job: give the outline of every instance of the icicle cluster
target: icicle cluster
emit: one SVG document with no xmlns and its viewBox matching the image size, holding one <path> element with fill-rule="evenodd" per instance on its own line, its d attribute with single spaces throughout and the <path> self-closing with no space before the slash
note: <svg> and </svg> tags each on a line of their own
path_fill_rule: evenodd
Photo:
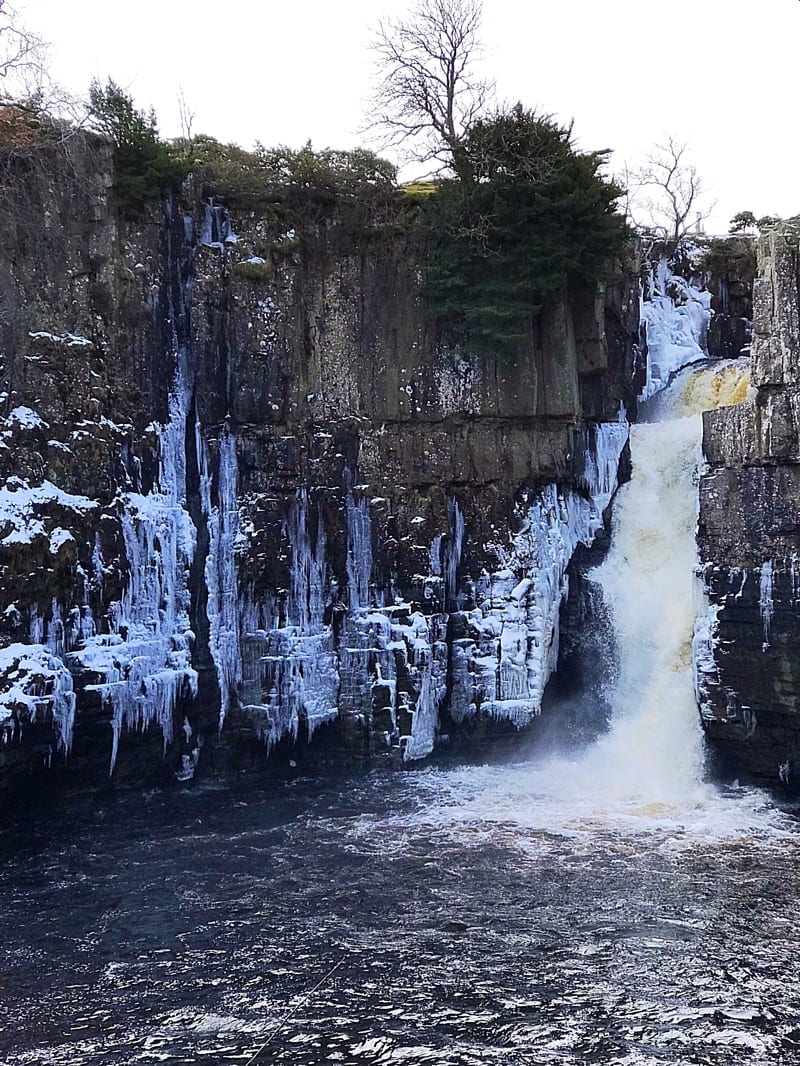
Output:
<svg viewBox="0 0 800 1066">
<path fill-rule="evenodd" d="M 128 584 L 123 597 L 109 610 L 110 632 L 85 638 L 80 649 L 69 654 L 66 661 L 72 670 L 81 669 L 101 676 L 102 680 L 85 688 L 96 691 L 112 709 L 112 749 L 109 770 L 114 771 L 122 729 L 146 729 L 154 721 L 160 726 L 165 746 L 172 740 L 174 707 L 182 694 L 196 694 L 197 674 L 191 664 L 192 633 L 190 629 L 188 574 L 195 550 L 195 530 L 185 506 L 185 454 L 186 390 L 179 390 L 170 399 L 170 419 L 161 432 L 161 465 L 158 489 L 146 495 L 128 493 L 119 498 L 122 511 L 120 520 L 129 570 Z"/>
</svg>

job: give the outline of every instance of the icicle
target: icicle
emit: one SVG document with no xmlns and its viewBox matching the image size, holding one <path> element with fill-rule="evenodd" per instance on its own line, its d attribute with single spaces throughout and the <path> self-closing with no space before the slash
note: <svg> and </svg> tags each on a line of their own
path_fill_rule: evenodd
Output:
<svg viewBox="0 0 800 1066">
<path fill-rule="evenodd" d="M 692 643 L 692 654 L 695 696 L 702 717 L 713 717 L 713 712 L 710 708 L 709 690 L 718 682 L 718 671 L 714 653 L 718 643 L 719 613 L 722 605 L 711 605 L 699 613 L 696 621 Z"/>
<path fill-rule="evenodd" d="M 231 227 L 230 217 L 224 205 L 216 203 L 216 199 L 213 197 L 204 204 L 204 216 L 200 234 L 199 243 L 212 248 L 223 249 L 225 243 L 237 242 L 239 238 L 233 231 Z"/>
<path fill-rule="evenodd" d="M 321 517 L 318 512 L 316 544 L 312 550 L 308 529 L 308 503 L 307 490 L 303 488 L 298 491 L 290 513 L 288 526 L 292 555 L 291 571 L 292 595 L 290 613 L 295 624 L 317 632 L 322 623 L 327 566 L 325 560 L 326 537 Z"/>
<path fill-rule="evenodd" d="M 438 710 L 433 689 L 429 662 L 426 667 L 420 691 L 413 714 L 412 731 L 404 748 L 404 760 L 408 761 L 425 757 L 431 753 L 434 746 L 436 730 L 438 723 Z"/>
<path fill-rule="evenodd" d="M 621 408 L 619 421 L 597 423 L 592 429 L 593 446 L 586 447 L 584 454 L 584 470 L 580 481 L 582 486 L 595 501 L 599 515 L 605 510 L 618 486 L 618 475 L 620 458 L 629 437 L 630 427 L 625 416 L 624 408 Z"/>
<path fill-rule="evenodd" d="M 208 495 L 204 503 L 208 514 L 209 550 L 205 567 L 205 574 L 208 591 L 207 612 L 210 624 L 210 649 L 216 666 L 221 698 L 219 724 L 221 728 L 241 678 L 241 660 L 238 595 L 238 582 L 235 559 L 235 546 L 239 531 L 237 490 L 238 474 L 235 437 L 227 431 L 220 436 L 219 451 L 218 506 L 211 508 L 206 455 L 201 470 Z"/>
<path fill-rule="evenodd" d="M 654 271 L 651 269 L 646 283 L 640 312 L 648 351 L 646 383 L 639 400 L 646 400 L 667 385 L 672 374 L 682 367 L 706 357 L 705 339 L 711 316 L 711 293 L 692 286 L 684 278 L 671 274 L 666 259 L 662 257 Z"/>
<path fill-rule="evenodd" d="M 482 712 L 509 721 L 521 728 L 540 712 L 544 689 L 557 664 L 559 644 L 559 610 L 568 590 L 566 569 L 578 543 L 590 544 L 601 522 L 596 504 L 573 491 L 561 493 L 556 485 L 549 485 L 539 492 L 527 509 L 525 522 L 502 569 L 477 583 L 479 606 L 469 617 L 477 638 L 475 661 Z"/>
<path fill-rule="evenodd" d="M 175 387 L 169 401 L 169 419 L 160 432 L 160 473 L 157 487 L 150 494 L 129 493 L 122 497 L 121 529 L 129 570 L 128 583 L 121 600 L 109 608 L 112 633 L 94 634 L 92 625 L 81 623 L 83 647 L 67 656 L 77 667 L 98 674 L 103 680 L 85 688 L 96 691 L 111 708 L 112 748 L 109 773 L 114 771 L 122 729 L 145 729 L 154 721 L 160 726 L 165 747 L 172 740 L 174 707 L 184 693 L 196 695 L 198 678 L 191 661 L 192 634 L 189 624 L 188 572 L 195 552 L 195 530 L 185 505 L 186 475 L 184 442 L 189 390 L 185 384 L 185 353 L 178 351 Z M 102 574 L 102 559 L 97 545 L 95 566 Z"/>
<path fill-rule="evenodd" d="M 4 741 L 15 727 L 15 719 L 10 710 L 25 707 L 31 723 L 39 720 L 40 715 L 49 715 L 53 725 L 58 750 L 68 753 L 71 748 L 76 700 L 71 674 L 62 661 L 41 644 L 14 643 L 0 650 L 0 673 L 6 680 L 6 688 L 0 708 L 0 727 Z"/>
<path fill-rule="evenodd" d="M 442 577 L 442 548 L 443 534 L 437 534 L 434 538 L 432 542 L 429 555 L 431 572 L 434 576 Z"/>
<path fill-rule="evenodd" d="M 770 631 L 774 611 L 773 592 L 773 566 L 772 561 L 766 561 L 761 565 L 760 580 L 760 590 L 759 603 L 764 637 L 763 650 L 767 650 L 770 646 Z"/>
<path fill-rule="evenodd" d="M 446 605 L 454 605 L 456 599 L 458 570 L 461 560 L 465 527 L 463 513 L 456 498 L 451 496 L 448 500 L 448 514 L 450 526 L 450 534 L 445 544 L 444 553 L 445 558 L 444 565 L 445 593 Z"/>
<path fill-rule="evenodd" d="M 369 606 L 369 593 L 372 570 L 372 552 L 371 523 L 366 499 L 362 498 L 356 503 L 350 490 L 346 498 L 347 525 L 348 535 L 347 570 L 351 612 Z"/>
</svg>

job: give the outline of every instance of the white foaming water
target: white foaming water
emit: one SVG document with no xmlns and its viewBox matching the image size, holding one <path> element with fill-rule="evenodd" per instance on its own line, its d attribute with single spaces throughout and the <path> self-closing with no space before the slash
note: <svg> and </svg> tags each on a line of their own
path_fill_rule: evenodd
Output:
<svg viewBox="0 0 800 1066">
<path fill-rule="evenodd" d="M 586 774 L 604 795 L 674 802 L 695 799 L 701 782 L 702 740 L 691 675 L 691 641 L 696 610 L 695 576 L 696 472 L 699 457 L 699 415 L 665 422 L 632 426 L 633 479 L 619 491 L 615 505 L 611 551 L 596 573 L 611 609 L 620 653 L 620 676 L 614 699 L 614 714 L 611 730 L 586 757 Z"/>
<path fill-rule="evenodd" d="M 657 832 L 668 847 L 697 844 L 698 840 L 794 832 L 758 790 L 721 790 L 704 780 L 703 740 L 692 680 L 692 637 L 700 592 L 696 574 L 697 467 L 700 460 L 701 410 L 743 398 L 747 369 L 725 366 L 698 371 L 677 380 L 658 406 L 664 421 L 635 425 L 631 431 L 633 479 L 618 492 L 614 507 L 612 548 L 603 564 L 592 575 L 602 586 L 611 611 L 620 652 L 620 669 L 609 732 L 589 749 L 573 756 L 502 767 L 472 767 L 422 773 L 415 783 L 424 799 L 415 821 L 477 843 L 487 839 L 539 849 L 554 834 L 592 842 L 601 837 Z"/>
</svg>

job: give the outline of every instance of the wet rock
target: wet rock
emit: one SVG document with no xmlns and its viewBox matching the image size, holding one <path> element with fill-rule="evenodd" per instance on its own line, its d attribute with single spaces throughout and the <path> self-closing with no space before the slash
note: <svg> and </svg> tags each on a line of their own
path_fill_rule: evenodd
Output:
<svg viewBox="0 0 800 1066">
<path fill-rule="evenodd" d="M 713 747 L 732 773 L 797 789 L 800 785 L 800 592 L 798 565 L 800 554 L 800 449 L 798 445 L 798 403 L 800 399 L 800 301 L 798 279 L 800 236 L 792 223 L 761 236 L 758 249 L 759 276 L 754 285 L 754 326 L 751 375 L 756 394 L 739 406 L 706 413 L 704 420 L 704 450 L 710 469 L 701 479 L 698 537 L 709 606 L 701 617 L 695 642 L 697 685 L 703 724 Z"/>
</svg>

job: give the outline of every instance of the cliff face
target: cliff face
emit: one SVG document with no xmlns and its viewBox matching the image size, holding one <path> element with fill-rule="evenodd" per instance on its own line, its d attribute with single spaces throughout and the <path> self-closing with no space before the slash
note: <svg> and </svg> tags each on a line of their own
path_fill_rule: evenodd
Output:
<svg viewBox="0 0 800 1066">
<path fill-rule="evenodd" d="M 738 358 L 751 341 L 753 310 L 752 298 L 753 282 L 757 270 L 756 251 L 756 239 L 748 234 L 721 236 L 692 235 L 670 257 L 674 272 L 710 294 L 710 308 L 712 312 L 704 342 L 705 351 L 710 358 Z"/>
<path fill-rule="evenodd" d="M 570 559 L 579 544 L 591 544 L 616 483 L 637 356 L 638 298 L 630 278 L 557 304 L 545 314 L 515 362 L 473 356 L 444 347 L 419 305 L 420 239 L 397 210 L 350 221 L 334 204 L 313 212 L 227 211 L 192 194 L 134 221 L 114 209 L 108 148 L 82 137 L 19 174 L 1 224 L 0 338 L 4 400 L 0 502 L 0 734 L 0 776 L 7 781 L 46 761 L 90 780 L 191 777 L 197 765 L 215 769 L 258 762 L 279 741 L 315 739 L 294 751 L 328 761 L 412 760 L 429 754 L 446 733 L 454 742 L 533 723 L 558 656 L 558 621 Z"/>
<path fill-rule="evenodd" d="M 699 624 L 695 642 L 698 696 L 705 730 L 717 751 L 734 770 L 768 781 L 781 781 L 797 788 L 800 750 L 800 590 L 798 564 L 800 545 L 800 438 L 797 421 L 800 404 L 800 292 L 798 282 L 800 235 L 794 226 L 786 225 L 761 237 L 758 249 L 759 274 L 753 286 L 754 313 L 751 370 L 752 396 L 738 406 L 707 413 L 704 418 L 704 450 L 709 467 L 700 484 L 699 543 L 710 607 Z"/>
</svg>

